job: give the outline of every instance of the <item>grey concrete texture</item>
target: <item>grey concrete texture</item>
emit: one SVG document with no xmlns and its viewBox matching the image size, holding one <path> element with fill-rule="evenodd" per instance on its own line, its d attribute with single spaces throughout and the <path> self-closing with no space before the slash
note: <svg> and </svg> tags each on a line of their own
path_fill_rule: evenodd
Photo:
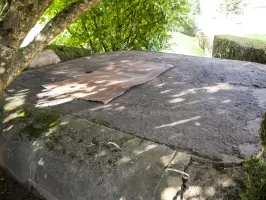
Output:
<svg viewBox="0 0 266 200">
<path fill-rule="evenodd" d="M 157 191 L 160 195 L 160 199 L 163 200 L 171 200 L 175 199 L 176 200 L 182 200 L 185 187 L 184 189 L 184 177 L 187 181 L 190 177 L 189 173 L 188 176 L 184 174 L 191 161 L 191 156 L 186 154 L 182 152 L 175 152 L 175 155 L 168 165 L 165 169 L 165 171 L 162 176 L 158 185 L 158 189 Z"/>
<path fill-rule="evenodd" d="M 165 144 L 174 149 L 182 149 L 198 155 L 222 162 L 238 162 L 247 156 L 253 154 L 258 151 L 260 142 L 258 131 L 260 122 L 266 108 L 266 69 L 265 65 L 247 62 L 218 59 L 161 53 L 134 51 L 123 51 L 84 58 L 39 69 L 25 72 L 13 82 L 8 89 L 8 95 L 12 96 L 21 91 L 25 92 L 24 97 L 26 101 L 41 107 L 49 106 L 56 110 L 72 114 L 84 118 L 93 118 L 105 120 L 115 129 L 125 131 L 158 143 Z M 86 72 L 95 70 L 122 60 L 138 60 L 165 63 L 176 66 L 148 83 L 131 88 L 124 94 L 106 105 L 98 102 L 79 100 L 68 101 L 68 96 L 53 96 L 43 89 L 41 85 L 63 80 Z"/>
<path fill-rule="evenodd" d="M 162 177 L 173 180 L 173 177 L 181 180 L 181 174 L 170 174 L 164 170 L 169 166 L 174 164 L 185 167 L 188 163 L 186 153 L 178 154 L 167 146 L 161 145 L 121 132 L 96 124 L 90 121 L 69 115 L 60 114 L 56 115 L 58 119 L 46 126 L 45 122 L 36 123 L 34 118 L 52 112 L 45 109 L 32 109 L 33 114 L 17 115 L 17 117 L 4 122 L 4 128 L 3 133 L 0 138 L 0 162 L 1 166 L 6 168 L 17 180 L 25 185 L 33 186 L 46 200 L 81 200 L 96 199 L 109 200 L 134 199 L 138 200 L 151 199 L 157 200 L 161 199 L 166 200 L 170 200 L 169 196 L 164 196 L 165 192 L 169 190 L 174 197 L 181 188 L 176 185 L 174 192 L 172 183 L 162 183 Z M 28 134 L 35 129 L 39 130 L 38 135 Z M 29 129 L 30 122 L 34 127 Z M 179 159 L 175 159 L 176 154 L 177 155 Z M 26 112 L 22 107 L 22 112 Z M 10 113 L 14 113 L 13 109 Z"/>
<path fill-rule="evenodd" d="M 29 64 L 28 68 L 31 69 L 33 69 L 43 67 L 49 65 L 56 64 L 62 61 L 60 59 L 53 50 L 45 50 L 38 53 L 37 54 Z"/>
</svg>

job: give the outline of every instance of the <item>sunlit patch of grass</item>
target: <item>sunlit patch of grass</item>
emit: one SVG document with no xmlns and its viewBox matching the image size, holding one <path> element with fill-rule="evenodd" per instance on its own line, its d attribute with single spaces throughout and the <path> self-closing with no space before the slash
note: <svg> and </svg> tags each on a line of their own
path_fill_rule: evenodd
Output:
<svg viewBox="0 0 266 200">
<path fill-rule="evenodd" d="M 172 38 L 170 42 L 171 46 L 171 50 L 169 50 L 165 51 L 165 52 L 181 54 L 197 56 L 206 56 L 205 52 L 199 46 L 196 38 L 194 37 L 188 36 L 181 33 L 172 33 Z"/>
<path fill-rule="evenodd" d="M 257 39 L 261 40 L 266 41 L 266 34 L 248 34 L 250 35 L 245 35 L 246 37 L 251 38 Z"/>
</svg>

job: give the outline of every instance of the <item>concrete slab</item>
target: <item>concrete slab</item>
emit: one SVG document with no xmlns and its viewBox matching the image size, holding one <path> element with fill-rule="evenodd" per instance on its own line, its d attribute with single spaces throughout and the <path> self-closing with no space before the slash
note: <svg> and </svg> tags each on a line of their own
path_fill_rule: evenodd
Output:
<svg viewBox="0 0 266 200">
<path fill-rule="evenodd" d="M 162 177 L 158 186 L 157 192 L 160 194 L 160 199 L 163 200 L 173 200 L 173 199 L 177 200 L 181 200 L 183 195 L 184 185 L 184 177 L 186 180 L 189 179 L 190 175 L 188 173 L 189 177 L 185 172 L 186 168 L 190 164 L 191 160 L 191 156 L 181 152 L 176 152 L 175 155 L 172 160 L 165 169 L 165 171 Z"/>
<path fill-rule="evenodd" d="M 50 50 L 45 50 L 38 53 L 36 55 L 33 59 L 29 64 L 28 68 L 31 69 L 38 68 L 54 64 L 61 62 L 60 58 L 57 55 L 53 50 L 49 49 Z"/>
<path fill-rule="evenodd" d="M 38 190 L 42 196 L 49 200 L 84 200 L 91 199 L 114 200 L 134 199 L 138 200 L 151 199 L 157 200 L 161 199 L 162 192 L 168 190 L 170 186 L 167 184 L 161 184 L 161 180 L 165 173 L 165 169 L 173 162 L 177 162 L 181 166 L 189 164 L 181 159 L 175 159 L 176 152 L 165 146 L 96 124 L 88 120 L 66 115 L 47 109 L 38 109 L 25 105 L 13 110 L 9 110 L 8 116 L 5 116 L 3 133 L 0 138 L 0 165 L 5 168 L 21 183 L 32 186 Z M 181 180 L 181 174 L 175 174 L 174 177 Z M 174 196 L 181 188 L 177 190 L 172 191 Z"/>
<path fill-rule="evenodd" d="M 169 146 L 173 148 L 180 148 L 192 152 L 201 156 L 224 162 L 236 162 L 257 151 L 259 147 L 258 129 L 261 118 L 265 111 L 266 103 L 266 66 L 260 64 L 245 62 L 161 53 L 143 52 L 129 52 L 125 51 L 93 56 L 23 73 L 9 88 L 9 96 L 23 96 L 21 101 L 26 101 L 41 107 L 49 106 L 56 110 L 73 114 L 83 118 L 89 118 L 104 120 L 113 128 L 131 133 Z M 49 96 L 48 92 L 42 89 L 41 85 L 62 80 L 115 63 L 121 60 L 137 60 L 159 62 L 175 65 L 175 67 L 150 82 L 130 89 L 125 94 L 106 105 L 100 103 L 80 100 L 69 101 L 68 96 Z"/>
</svg>

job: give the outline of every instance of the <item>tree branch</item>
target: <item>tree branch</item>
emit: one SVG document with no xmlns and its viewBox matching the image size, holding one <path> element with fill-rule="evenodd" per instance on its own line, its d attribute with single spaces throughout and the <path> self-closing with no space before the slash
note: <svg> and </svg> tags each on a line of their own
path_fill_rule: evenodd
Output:
<svg viewBox="0 0 266 200">
<path fill-rule="evenodd" d="M 2 0 L 2 2 L 0 2 L 0 21 L 2 21 L 5 16 L 5 15 L 8 10 L 10 6 L 11 2 L 6 0 Z"/>
<path fill-rule="evenodd" d="M 101 40 L 101 43 L 103 48 L 105 52 L 108 52 L 108 49 L 104 42 Z M 94 23 L 94 25 L 97 31 L 98 27 L 97 22 L 95 17 L 92 18 L 92 19 Z"/>
<path fill-rule="evenodd" d="M 44 47 L 58 35 L 66 28 L 70 25 L 76 20 L 83 15 L 93 7 L 101 1 L 99 0 L 80 0 L 71 4 L 60 12 L 52 19 L 51 19 L 43 29 L 34 39 L 29 45 L 24 48 L 22 52 L 18 55 L 12 67 L 8 70 L 8 74 L 5 81 L 8 86 L 27 66 L 29 62 L 33 59 L 37 52 L 41 51 Z"/>
<path fill-rule="evenodd" d="M 26 35 L 30 30 L 36 23 L 39 18 L 44 12 L 51 4 L 53 0 L 32 1 L 4 0 L 0 0 L 2 5 L 1 11 L 0 28 L 0 52 L 2 52 L 0 55 L 0 64 L 1 62 L 0 71 L 0 96 L 2 91 L 7 85 L 6 80 L 8 75 L 8 71 L 12 66 L 13 62 L 15 59 L 19 49 L 21 43 L 26 36 Z"/>
</svg>

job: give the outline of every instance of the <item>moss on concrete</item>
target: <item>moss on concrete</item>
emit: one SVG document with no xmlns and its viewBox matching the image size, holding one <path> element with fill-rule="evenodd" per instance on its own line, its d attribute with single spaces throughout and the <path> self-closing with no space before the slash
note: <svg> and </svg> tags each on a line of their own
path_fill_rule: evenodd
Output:
<svg viewBox="0 0 266 200">
<path fill-rule="evenodd" d="M 121 131 L 123 132 L 130 135 L 134 135 L 133 134 L 132 132 L 128 130 L 123 130 L 125 131 Z"/>
<path fill-rule="evenodd" d="M 38 110 L 38 111 L 35 109 L 27 109 L 20 113 L 26 118 L 23 120 L 26 120 L 26 126 L 24 130 L 23 131 L 31 138 L 36 138 L 40 137 L 43 133 L 47 132 L 51 128 L 57 125 L 60 115 L 57 113 L 53 111 L 47 110 Z"/>
<path fill-rule="evenodd" d="M 248 61 L 266 64 L 266 41 L 255 39 L 242 37 L 230 35 L 216 35 L 214 39 L 212 55 L 221 54 L 221 58 L 231 59 L 236 60 Z"/>
<path fill-rule="evenodd" d="M 75 59 L 88 56 L 91 56 L 91 51 L 90 51 L 87 49 L 77 48 L 64 46 L 54 45 L 49 45 L 44 49 L 50 49 L 54 51 L 58 56 L 61 60 L 62 61 L 66 61 Z"/>
<path fill-rule="evenodd" d="M 107 127 L 110 127 L 110 123 L 107 121 L 102 119 L 98 119 L 90 117 L 89 116 L 88 120 L 100 125 Z"/>
<path fill-rule="evenodd" d="M 21 135 L 26 135 L 31 139 L 37 138 L 40 137 L 47 132 L 50 131 L 57 126 L 59 122 L 60 114 L 49 109 L 39 108 L 35 108 L 29 105 L 23 105 L 16 110 L 8 111 L 3 111 L 3 122 L 4 128 L 19 124 L 23 127 L 21 131 L 20 132 Z"/>
</svg>

